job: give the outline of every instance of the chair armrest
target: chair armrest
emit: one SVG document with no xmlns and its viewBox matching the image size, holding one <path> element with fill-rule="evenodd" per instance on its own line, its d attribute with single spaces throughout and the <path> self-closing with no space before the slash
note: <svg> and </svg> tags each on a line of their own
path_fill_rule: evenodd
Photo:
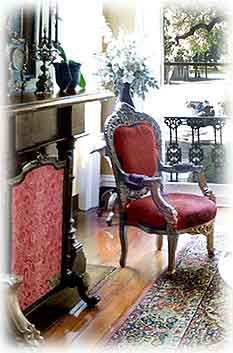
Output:
<svg viewBox="0 0 233 353">
<path fill-rule="evenodd" d="M 216 203 L 216 198 L 212 190 L 209 188 L 207 184 L 205 175 L 204 170 L 200 170 L 202 171 L 198 172 L 198 183 L 201 190 L 204 196 L 208 197 L 211 200 Z"/>
<path fill-rule="evenodd" d="M 173 173 L 180 173 L 195 172 L 199 172 L 203 170 L 203 166 L 199 165 L 195 165 L 191 163 L 180 163 L 173 165 L 164 165 L 160 160 L 159 162 L 159 167 L 160 171 Z"/>
<path fill-rule="evenodd" d="M 129 174 L 121 171 L 123 180 L 128 187 L 134 190 L 140 190 L 146 187 L 150 190 L 153 200 L 156 205 L 163 214 L 169 226 L 175 229 L 178 221 L 178 214 L 175 208 L 166 201 L 163 196 L 161 192 L 162 180 L 160 177 L 150 177 L 143 175 L 133 174 Z"/>
<path fill-rule="evenodd" d="M 204 196 L 208 197 L 212 201 L 216 202 L 216 200 L 215 196 L 212 191 L 208 186 L 207 184 L 203 166 L 201 165 L 195 165 L 191 163 L 182 163 L 176 164 L 171 166 L 165 165 L 160 161 L 159 163 L 159 167 L 161 171 L 168 172 L 185 173 L 189 172 L 193 172 L 197 173 L 198 177 L 198 182 L 200 189 Z"/>
<path fill-rule="evenodd" d="M 149 177 L 145 175 L 139 174 L 130 174 L 125 172 L 121 170 L 121 175 L 124 182 L 130 189 L 135 190 L 140 190 L 146 187 L 150 187 L 150 185 L 154 183 L 158 183 L 159 186 L 161 186 L 162 180 L 160 177 Z"/>
<path fill-rule="evenodd" d="M 166 201 L 161 192 L 161 188 L 159 187 L 158 183 L 152 183 L 150 189 L 152 197 L 152 198 L 154 202 L 162 213 L 167 223 L 170 228 L 170 231 L 176 229 L 178 221 L 178 213 L 174 206 L 173 206 Z"/>
</svg>

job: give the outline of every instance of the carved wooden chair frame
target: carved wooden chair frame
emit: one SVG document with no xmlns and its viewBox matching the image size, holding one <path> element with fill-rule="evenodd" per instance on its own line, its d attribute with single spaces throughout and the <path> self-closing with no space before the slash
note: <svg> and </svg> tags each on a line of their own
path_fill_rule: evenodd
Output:
<svg viewBox="0 0 233 353">
<path fill-rule="evenodd" d="M 150 192 L 154 202 L 163 215 L 166 221 L 166 231 L 158 231 L 157 229 L 149 228 L 139 224 L 136 226 L 149 233 L 157 234 L 157 249 L 161 251 L 163 239 L 163 235 L 167 235 L 168 243 L 168 273 L 173 274 L 175 271 L 175 253 L 179 234 L 183 233 L 198 234 L 204 234 L 207 239 L 207 248 L 209 256 L 212 256 L 214 250 L 213 246 L 214 241 L 213 237 L 214 231 L 214 219 L 207 223 L 180 231 L 175 230 L 178 218 L 177 210 L 164 198 L 163 193 L 162 172 L 186 173 L 191 171 L 197 173 L 199 186 L 203 195 L 215 202 L 215 197 L 212 191 L 208 188 L 205 177 L 203 167 L 194 165 L 190 163 L 182 163 L 171 166 L 164 165 L 161 159 L 161 131 L 159 125 L 153 118 L 146 114 L 137 112 L 131 106 L 126 103 L 121 103 L 116 111 L 106 120 L 104 128 L 104 134 L 106 141 L 107 153 L 111 160 L 117 188 L 119 195 L 120 226 L 119 231 L 121 246 L 121 251 L 120 264 L 123 268 L 126 264 L 128 248 L 126 225 L 130 225 L 126 218 L 125 207 L 128 201 L 138 199 Z M 153 129 L 159 149 L 158 175 L 153 177 L 126 173 L 122 169 L 115 150 L 113 137 L 115 129 L 121 126 L 132 126 L 141 122 L 145 122 L 150 125 Z"/>
</svg>

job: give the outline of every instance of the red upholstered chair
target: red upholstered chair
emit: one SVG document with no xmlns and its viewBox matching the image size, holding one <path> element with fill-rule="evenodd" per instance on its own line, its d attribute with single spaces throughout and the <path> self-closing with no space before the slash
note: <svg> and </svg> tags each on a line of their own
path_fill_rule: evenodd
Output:
<svg viewBox="0 0 233 353">
<path fill-rule="evenodd" d="M 210 257 L 213 253 L 213 241 L 214 223 L 216 212 L 215 198 L 206 183 L 202 166 L 196 166 L 190 163 L 183 163 L 171 166 L 164 165 L 161 160 L 161 135 L 159 126 L 153 118 L 143 113 L 136 112 L 133 108 L 126 103 L 121 103 L 119 107 L 106 121 L 104 131 L 108 154 L 111 160 L 120 201 L 120 226 L 119 230 L 121 246 L 120 266 L 125 267 L 127 255 L 127 225 L 138 227 L 147 232 L 157 234 L 157 248 L 161 249 L 163 235 L 167 235 L 168 243 L 168 272 L 172 274 L 175 270 L 175 254 L 178 237 L 180 233 L 203 234 L 207 237 L 207 249 Z M 162 181 L 162 172 L 180 172 L 185 173 L 192 171 L 198 174 L 200 188 L 203 195 L 198 195 L 183 193 L 166 193 Z"/>
</svg>

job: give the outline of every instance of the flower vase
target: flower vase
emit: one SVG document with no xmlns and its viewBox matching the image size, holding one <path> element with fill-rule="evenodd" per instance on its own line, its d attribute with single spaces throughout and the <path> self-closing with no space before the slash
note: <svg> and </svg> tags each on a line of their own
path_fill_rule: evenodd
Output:
<svg viewBox="0 0 233 353">
<path fill-rule="evenodd" d="M 135 108 L 135 107 L 130 94 L 130 83 L 126 82 L 122 85 L 120 92 L 120 97 L 119 95 L 120 102 L 124 102 L 128 104 L 134 108 Z"/>
<path fill-rule="evenodd" d="M 77 63 L 71 63 L 64 62 L 60 63 L 54 63 L 55 73 L 56 82 L 60 89 L 60 95 L 69 95 L 76 94 L 76 90 L 75 89 L 78 84 L 80 80 L 80 68 L 81 64 Z"/>
<path fill-rule="evenodd" d="M 71 80 L 67 88 L 67 93 L 73 95 L 71 94 L 76 94 L 76 90 L 75 89 L 78 84 L 80 80 L 81 73 L 80 70 L 81 64 L 79 63 L 69 63 L 69 68 L 71 76 Z"/>
<path fill-rule="evenodd" d="M 60 63 L 54 63 L 55 73 L 56 82 L 60 89 L 60 95 L 65 95 L 66 90 L 70 83 L 72 79 L 68 63 L 64 62 Z"/>
</svg>

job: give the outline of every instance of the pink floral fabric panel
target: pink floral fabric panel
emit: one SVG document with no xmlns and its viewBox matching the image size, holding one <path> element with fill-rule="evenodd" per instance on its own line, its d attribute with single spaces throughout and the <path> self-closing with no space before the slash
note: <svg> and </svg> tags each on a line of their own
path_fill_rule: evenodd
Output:
<svg viewBox="0 0 233 353">
<path fill-rule="evenodd" d="M 51 290 L 51 284 L 48 282 L 61 272 L 62 240 L 63 208 L 63 189 L 64 169 L 57 170 L 51 165 L 44 165 L 29 172 L 21 183 L 13 187 L 12 194 L 12 238 L 11 247 L 12 251 L 11 256 L 11 272 L 23 276 L 23 282 L 19 288 L 18 292 L 19 302 L 22 309 L 25 309 Z"/>
</svg>

